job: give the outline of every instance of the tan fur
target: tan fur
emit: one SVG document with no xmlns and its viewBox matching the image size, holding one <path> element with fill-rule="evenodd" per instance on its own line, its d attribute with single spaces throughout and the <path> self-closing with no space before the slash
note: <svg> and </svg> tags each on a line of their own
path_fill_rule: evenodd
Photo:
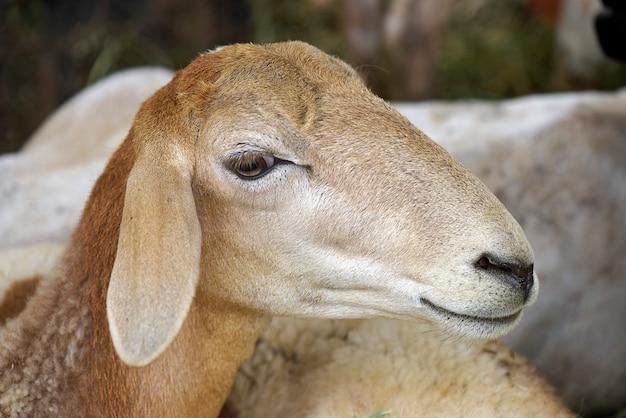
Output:
<svg viewBox="0 0 626 418">
<path fill-rule="evenodd" d="M 200 57 L 142 105 L 129 134 L 96 183 L 79 224 L 56 271 L 43 282 L 20 316 L 8 322 L 0 337 L 0 411 L 9 416 L 23 414 L 65 416 L 216 416 L 225 400 L 240 362 L 252 353 L 254 342 L 274 314 L 338 318 L 380 316 L 411 319 L 429 317 L 446 329 L 462 335 L 493 338 L 510 330 L 536 296 L 537 286 L 532 276 L 532 252 L 522 231 L 500 202 L 468 171 L 381 100 L 370 93 L 348 66 L 303 43 L 287 43 L 264 46 L 236 45 Z M 248 156 L 275 155 L 279 164 L 262 178 L 241 180 L 229 167 Z M 170 304 L 163 319 L 160 303 Z M 132 321 L 135 314 L 146 321 Z"/>
<path fill-rule="evenodd" d="M 276 318 L 258 342 L 254 355 L 242 365 L 227 403 L 224 416 L 248 418 L 273 417 L 332 417 L 361 418 L 383 410 L 391 409 L 390 417 L 450 417 L 454 416 L 487 417 L 513 416 L 518 417 L 568 417 L 572 415 L 554 395 L 553 391 L 527 362 L 496 340 L 488 342 L 460 340 L 447 334 L 428 322 L 412 322 L 383 319 L 355 320 L 306 320 L 291 318 Z"/>
</svg>

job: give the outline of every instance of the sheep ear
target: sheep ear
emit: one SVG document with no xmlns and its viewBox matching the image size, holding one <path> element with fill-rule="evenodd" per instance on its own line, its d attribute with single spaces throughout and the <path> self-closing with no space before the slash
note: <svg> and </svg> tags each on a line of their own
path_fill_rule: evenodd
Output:
<svg viewBox="0 0 626 418">
<path fill-rule="evenodd" d="M 165 150 L 151 142 L 140 151 L 128 178 L 117 251 L 107 295 L 107 316 L 113 344 L 118 355 L 127 365 L 144 366 L 151 362 L 167 348 L 179 331 L 192 303 L 199 274 L 201 239 L 201 232 L 191 188 L 192 165 L 176 150 Z"/>
</svg>

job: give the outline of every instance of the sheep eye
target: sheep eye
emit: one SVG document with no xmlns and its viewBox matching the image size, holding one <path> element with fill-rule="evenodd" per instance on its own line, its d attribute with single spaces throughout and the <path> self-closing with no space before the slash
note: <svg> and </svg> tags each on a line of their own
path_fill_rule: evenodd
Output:
<svg viewBox="0 0 626 418">
<path fill-rule="evenodd" d="M 253 153 L 242 153 L 235 158 L 230 164 L 233 171 L 240 177 L 244 179 L 256 179 L 266 174 L 269 170 L 275 166 L 276 162 L 275 157 L 269 154 Z"/>
</svg>

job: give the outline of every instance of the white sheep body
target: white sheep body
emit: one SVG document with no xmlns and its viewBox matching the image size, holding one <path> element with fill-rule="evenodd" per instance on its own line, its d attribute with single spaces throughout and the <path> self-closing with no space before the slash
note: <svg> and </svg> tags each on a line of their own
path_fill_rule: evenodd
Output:
<svg viewBox="0 0 626 418">
<path fill-rule="evenodd" d="M 80 211 L 95 180 L 105 166 L 108 159 L 127 134 L 139 105 L 152 93 L 171 79 L 173 72 L 159 68 L 138 68 L 119 72 L 79 93 L 58 109 L 31 137 L 20 152 L 0 156 L 0 249 L 32 244 L 43 241 L 65 242 L 78 222 Z M 90 123 L 75 123 L 79 120 Z"/>
<path fill-rule="evenodd" d="M 53 268 L 58 261 L 64 247 L 62 244 L 50 242 L 42 242 L 37 244 L 0 250 L 0 294 L 4 294 L 7 288 L 10 287 L 15 279 L 48 274 Z"/>
</svg>

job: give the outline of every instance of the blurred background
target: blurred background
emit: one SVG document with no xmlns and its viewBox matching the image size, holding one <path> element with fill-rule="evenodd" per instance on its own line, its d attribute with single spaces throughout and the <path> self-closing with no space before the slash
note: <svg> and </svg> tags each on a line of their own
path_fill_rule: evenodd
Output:
<svg viewBox="0 0 626 418">
<path fill-rule="evenodd" d="M 16 151 L 48 115 L 75 93 L 111 73 L 131 66 L 158 65 L 179 70 L 202 51 L 233 42 L 269 42 L 296 39 L 306 41 L 345 60 L 357 68 L 374 92 L 386 99 L 394 101 L 472 99 L 501 99 L 536 93 L 587 90 L 614 90 L 626 85 L 626 66 L 603 58 L 593 32 L 593 18 L 602 4 L 598 0 L 214 0 L 0 0 L 0 153 Z"/>
</svg>

